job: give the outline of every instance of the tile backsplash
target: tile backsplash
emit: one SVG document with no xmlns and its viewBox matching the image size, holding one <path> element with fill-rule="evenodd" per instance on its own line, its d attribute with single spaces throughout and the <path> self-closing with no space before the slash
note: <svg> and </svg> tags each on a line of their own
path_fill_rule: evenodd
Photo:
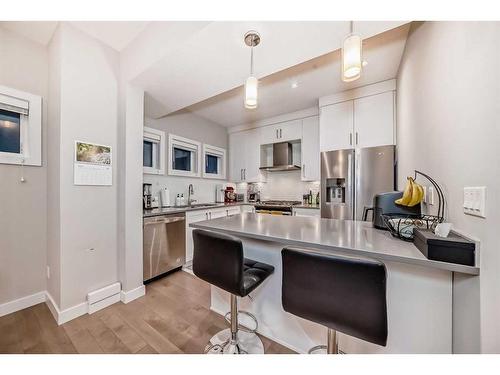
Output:
<svg viewBox="0 0 500 375">
<path fill-rule="evenodd" d="M 261 200 L 272 200 L 276 199 L 283 200 L 298 200 L 302 201 L 302 196 L 310 191 L 312 191 L 314 195 L 319 191 L 320 185 L 320 181 L 308 182 L 301 181 L 301 170 L 295 171 L 267 172 L 267 182 L 259 183 L 257 185 L 261 193 Z M 247 187 L 246 182 L 241 184 L 237 184 L 237 191 L 246 193 Z"/>
<path fill-rule="evenodd" d="M 227 181 L 219 180 L 214 180 L 198 178 L 191 178 L 163 175 L 163 176 L 143 174 L 143 182 L 152 184 L 152 189 L 153 195 L 157 195 L 160 189 L 166 187 L 169 189 L 171 206 L 175 204 L 175 198 L 177 194 L 183 194 L 187 201 L 188 189 L 189 184 L 193 184 L 194 192 L 193 199 L 196 199 L 200 203 L 207 203 L 216 201 L 215 200 L 216 185 L 225 183 Z"/>
</svg>

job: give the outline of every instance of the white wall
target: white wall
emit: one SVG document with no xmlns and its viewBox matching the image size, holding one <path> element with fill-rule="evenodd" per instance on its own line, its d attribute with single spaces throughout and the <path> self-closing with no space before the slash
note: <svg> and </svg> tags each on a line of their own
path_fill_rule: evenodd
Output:
<svg viewBox="0 0 500 375">
<path fill-rule="evenodd" d="M 50 277 L 47 281 L 47 291 L 59 307 L 61 296 L 61 242 L 60 219 L 60 135 L 61 124 L 60 120 L 61 114 L 61 69 L 62 41 L 59 29 L 54 35 L 48 47 L 50 64 L 49 66 L 48 121 L 47 134 L 47 206 L 47 258 L 46 262 L 47 266 L 50 270 Z"/>
<path fill-rule="evenodd" d="M 226 128 L 200 117 L 187 112 L 179 112 L 179 113 L 158 119 L 145 118 L 145 126 L 165 131 L 167 138 L 170 133 L 211 145 L 227 149 L 226 155 L 229 156 L 228 143 L 228 136 Z M 170 176 L 166 174 L 162 176 L 144 174 L 144 182 L 153 184 L 153 194 L 165 187 L 169 188 L 171 203 L 173 206 L 175 197 L 178 193 L 184 194 L 187 200 L 188 185 L 193 184 L 196 199 L 201 203 L 215 201 L 215 193 L 216 185 L 226 182 L 224 180 L 219 180 L 200 178 L 190 178 L 175 176 Z M 168 148 L 166 154 L 166 166 L 169 162 Z M 226 160 L 226 173 L 228 177 L 227 162 Z"/>
<path fill-rule="evenodd" d="M 7 302 L 45 290 L 46 286 L 45 270 L 46 258 L 46 231 L 47 197 L 46 181 L 47 175 L 47 149 L 46 145 L 47 127 L 48 57 L 46 49 L 42 46 L 8 31 L 0 28 L 0 84 L 42 96 L 42 167 L 24 167 L 23 173 L 20 166 L 0 164 L 0 305 Z M 22 172 L 26 180 L 25 184 L 20 182 Z"/>
<path fill-rule="evenodd" d="M 117 164 L 116 155 L 113 156 L 113 186 L 74 186 L 73 181 L 74 140 L 88 141 L 111 146 L 116 153 L 117 148 L 117 127 L 119 64 L 119 56 L 117 52 L 63 22 L 59 27 L 56 38 L 52 43 L 59 41 L 59 45 L 52 45 L 54 58 L 59 56 L 59 72 L 54 72 L 51 79 L 59 74 L 61 80 L 50 83 L 60 86 L 52 91 L 61 95 L 50 100 L 60 101 L 54 105 L 53 109 L 60 112 L 53 114 L 55 119 L 59 118 L 59 124 L 51 125 L 51 133 L 48 137 L 54 137 L 54 142 L 59 138 L 59 161 L 55 158 L 54 163 L 49 166 L 55 170 L 50 175 L 59 186 L 59 197 L 49 207 L 49 217 L 59 222 L 49 226 L 49 238 L 60 237 L 60 248 L 51 249 L 52 254 L 60 253 L 60 301 L 56 301 L 62 310 L 85 302 L 88 292 L 118 281 L 117 224 Z"/>
<path fill-rule="evenodd" d="M 120 86 L 120 104 L 118 134 L 118 202 L 118 255 L 119 275 L 123 292 L 129 292 L 143 286 L 143 265 L 142 202 L 140 198 L 142 194 L 142 187 L 143 165 L 142 161 L 143 153 L 144 94 L 144 90 L 128 85 L 122 75 Z"/>
<path fill-rule="evenodd" d="M 498 145 L 500 138 L 500 49 L 500 23 L 486 22 L 426 22 L 412 27 L 400 68 L 397 81 L 399 188 L 403 187 L 405 177 L 412 174 L 414 169 L 419 169 L 434 177 L 443 188 L 448 202 L 447 218 L 456 228 L 481 239 L 481 277 L 456 277 L 455 292 L 461 291 L 461 300 L 454 300 L 454 350 L 465 352 L 479 351 L 500 353 L 500 253 L 498 235 L 500 224 L 500 153 Z M 463 191 L 464 186 L 487 186 L 487 219 L 467 216 L 462 213 Z"/>
</svg>

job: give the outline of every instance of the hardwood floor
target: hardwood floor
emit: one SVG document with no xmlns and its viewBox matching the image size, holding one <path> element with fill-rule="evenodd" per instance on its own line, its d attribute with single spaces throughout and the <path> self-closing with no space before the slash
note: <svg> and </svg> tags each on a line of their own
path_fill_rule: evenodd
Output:
<svg viewBox="0 0 500 375">
<path fill-rule="evenodd" d="M 56 324 L 47 306 L 43 303 L 0 318 L 0 353 L 84 353 L 88 354 L 107 353 L 137 353 L 141 354 L 164 353 L 202 353 L 210 337 L 218 331 L 227 327 L 224 318 L 209 310 L 210 298 L 210 289 L 207 283 L 183 271 L 179 271 L 146 286 L 146 296 L 126 304 L 118 303 L 91 315 L 85 315 L 60 326 Z M 261 336 L 267 354 L 293 353 L 291 350 Z"/>
</svg>

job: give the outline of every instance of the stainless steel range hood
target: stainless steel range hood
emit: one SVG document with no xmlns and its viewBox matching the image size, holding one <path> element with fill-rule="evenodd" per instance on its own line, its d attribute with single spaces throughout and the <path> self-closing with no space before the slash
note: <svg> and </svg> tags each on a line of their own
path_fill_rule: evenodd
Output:
<svg viewBox="0 0 500 375">
<path fill-rule="evenodd" d="M 261 170 L 271 171 L 285 171 L 298 170 L 301 168 L 298 166 L 293 164 L 293 159 L 292 144 L 288 142 L 282 142 L 273 144 L 273 166 L 268 166 L 260 167 Z"/>
</svg>

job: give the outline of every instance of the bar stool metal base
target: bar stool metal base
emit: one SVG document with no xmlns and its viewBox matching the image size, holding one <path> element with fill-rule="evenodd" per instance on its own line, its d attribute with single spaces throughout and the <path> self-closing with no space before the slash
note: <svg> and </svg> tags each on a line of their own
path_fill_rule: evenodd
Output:
<svg viewBox="0 0 500 375">
<path fill-rule="evenodd" d="M 339 354 L 338 341 L 338 336 L 336 331 L 332 329 L 329 328 L 328 331 L 327 341 L 327 345 L 319 345 L 312 347 L 314 348 L 309 349 L 308 354 Z"/>
<path fill-rule="evenodd" d="M 247 317 L 251 320 L 252 320 L 255 326 L 254 328 L 248 328 L 240 324 L 238 325 L 238 329 L 239 331 L 243 331 L 249 333 L 256 333 L 258 329 L 258 322 L 256 316 L 251 313 L 243 310 L 239 310 L 237 313 L 238 317 L 238 322 L 239 320 L 240 315 L 248 316 Z M 226 313 L 224 317 L 226 321 L 230 326 L 231 324 L 231 311 L 230 311 Z"/>
<path fill-rule="evenodd" d="M 238 323 L 238 312 L 237 297 L 231 294 L 230 328 L 222 330 L 212 337 L 206 347 L 204 352 L 207 354 L 264 354 L 264 347 L 261 340 L 252 329 L 241 329 L 241 327 Z M 257 320 L 252 314 L 245 312 L 244 314 L 254 320 L 256 325 L 255 330 L 257 329 Z"/>
<path fill-rule="evenodd" d="M 242 331 L 238 332 L 236 341 L 231 340 L 232 334 L 229 328 L 219 332 L 211 338 L 205 349 L 205 354 L 264 354 L 264 347 L 260 338 L 255 334 Z"/>
</svg>

